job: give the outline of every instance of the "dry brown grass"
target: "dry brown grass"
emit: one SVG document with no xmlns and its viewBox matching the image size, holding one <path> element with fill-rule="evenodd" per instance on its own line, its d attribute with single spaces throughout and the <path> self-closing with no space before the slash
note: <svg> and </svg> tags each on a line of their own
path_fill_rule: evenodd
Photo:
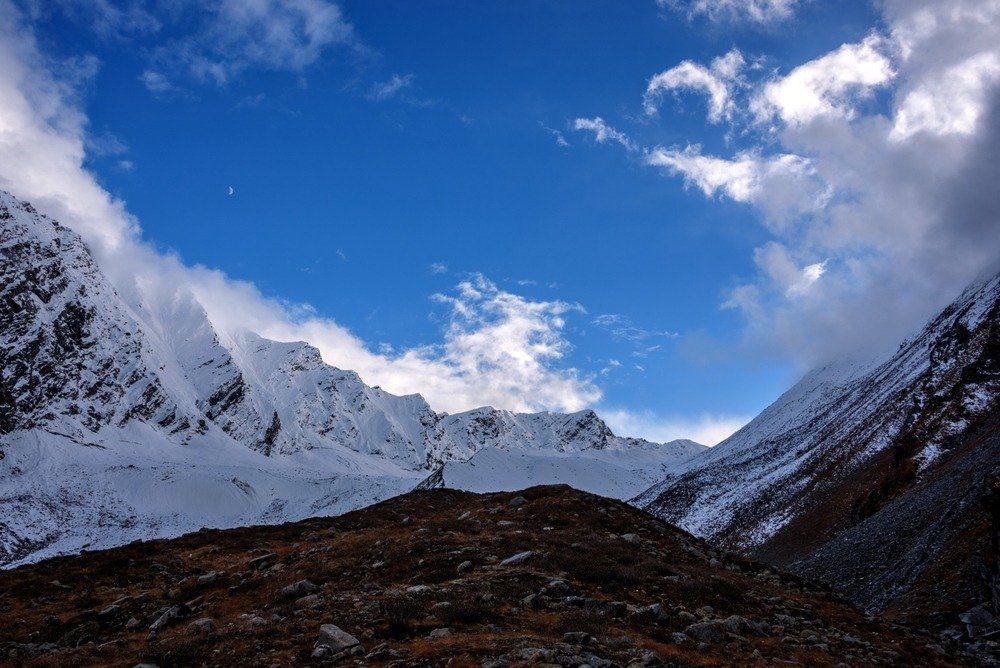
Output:
<svg viewBox="0 0 1000 668">
<path fill-rule="evenodd" d="M 321 624 L 332 623 L 357 636 L 369 650 L 383 644 L 399 654 L 400 665 L 431 665 L 436 659 L 453 658 L 452 666 L 475 665 L 526 647 L 552 647 L 568 631 L 584 631 L 599 639 L 598 653 L 624 665 L 644 648 L 656 651 L 663 660 L 685 665 L 755 665 L 754 650 L 773 660 L 798 660 L 811 665 L 837 665 L 844 653 L 827 655 L 760 635 L 698 649 L 696 643 L 674 644 L 670 636 L 688 624 L 672 614 L 676 607 L 691 610 L 710 604 L 721 619 L 733 613 L 761 620 L 770 614 L 765 601 L 775 596 L 813 607 L 814 618 L 884 648 L 893 647 L 909 665 L 948 665 L 924 651 L 925 639 L 866 621 L 854 608 L 829 598 L 821 589 L 785 575 L 779 583 L 760 581 L 751 574 L 765 568 L 748 560 L 718 555 L 737 570 L 713 568 L 684 549 L 711 550 L 703 543 L 624 504 L 558 486 L 523 490 L 530 503 L 516 510 L 506 505 L 513 494 L 476 495 L 446 490 L 413 493 L 337 518 L 315 519 L 288 525 L 201 532 L 173 540 L 129 545 L 114 550 L 52 560 L 0 574 L 0 642 L 56 642 L 67 633 L 91 623 L 93 642 L 22 660 L 28 666 L 132 665 L 142 661 L 163 665 L 259 666 L 307 664 Z M 579 596 L 642 605 L 660 603 L 672 615 L 666 621 L 637 615 L 616 619 L 590 609 L 523 607 L 521 600 L 561 576 Z M 147 630 L 156 609 L 187 602 L 196 610 L 151 639 Z M 280 589 L 305 578 L 321 588 L 319 607 L 298 608 Z M 188 622 L 201 617 L 213 618 L 217 631 L 208 635 L 188 635 Z M 532 550 L 535 556 L 516 567 L 499 567 L 495 562 L 522 550 Z M 249 560 L 268 551 L 276 552 L 275 568 L 250 570 Z M 196 577 L 213 570 L 226 573 L 211 585 L 198 586 Z M 99 611 L 126 595 L 118 614 L 100 618 Z M 454 635 L 429 639 L 431 629 L 453 627 Z M 633 546 L 617 536 L 636 532 L 645 542 Z M 125 623 L 132 615 L 143 621 L 138 630 L 126 631 Z M 429 585 L 431 592 L 407 593 L 408 586 Z M 392 658 L 365 660 L 366 665 L 390 665 Z M 457 573 L 464 560 L 475 564 L 469 572 Z M 472 517 L 458 520 L 467 509 Z"/>
</svg>

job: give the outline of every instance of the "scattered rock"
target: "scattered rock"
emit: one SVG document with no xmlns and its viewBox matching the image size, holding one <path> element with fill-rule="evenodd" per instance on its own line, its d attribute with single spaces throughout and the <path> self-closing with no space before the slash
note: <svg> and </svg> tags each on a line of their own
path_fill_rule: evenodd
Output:
<svg viewBox="0 0 1000 668">
<path fill-rule="evenodd" d="M 684 632 L 689 637 L 701 642 L 710 643 L 717 643 L 723 641 L 723 635 L 715 622 L 701 622 L 690 625 L 686 628 Z"/>
<path fill-rule="evenodd" d="M 514 508 L 519 507 L 524 505 L 529 501 L 525 497 L 521 496 L 517 496 L 509 501 L 508 506 Z"/>
<path fill-rule="evenodd" d="M 323 603 L 321 597 L 317 594 L 311 594 L 295 600 L 294 605 L 300 608 L 314 608 L 319 606 Z"/>
<path fill-rule="evenodd" d="M 633 533 L 627 533 L 620 536 L 621 539 L 627 543 L 634 545 L 638 545 L 641 544 L 642 540 L 637 534 Z"/>
<path fill-rule="evenodd" d="M 457 568 L 457 573 L 464 573 L 469 571 L 472 569 L 473 565 L 471 561 L 463 561 Z"/>
<path fill-rule="evenodd" d="M 316 645 L 326 647 L 332 653 L 337 653 L 360 646 L 360 641 L 356 638 L 333 624 L 325 624 L 320 627 L 318 644 Z"/>
<path fill-rule="evenodd" d="M 209 618 L 201 618 L 190 623 L 187 628 L 187 633 L 190 635 L 198 635 L 200 634 L 209 635 L 215 632 L 215 624 L 213 620 Z"/>
<path fill-rule="evenodd" d="M 281 591 L 282 595 L 287 598 L 299 598 L 319 591 L 319 587 L 308 580 L 301 580 L 285 587 Z"/>
<path fill-rule="evenodd" d="M 206 586 L 214 583 L 220 578 L 220 573 L 216 571 L 211 571 L 202 575 L 197 578 L 196 582 L 198 586 Z"/>
<path fill-rule="evenodd" d="M 277 554 L 273 553 L 267 553 L 252 559 L 248 563 L 248 565 L 251 570 L 262 570 L 271 567 L 277 559 Z"/>
<path fill-rule="evenodd" d="M 736 615 L 732 615 L 725 619 L 721 624 L 726 631 L 733 634 L 760 633 L 760 625 L 746 618 Z"/>
<path fill-rule="evenodd" d="M 429 638 L 440 638 L 449 636 L 453 634 L 455 629 L 446 627 L 435 629 L 429 633 Z"/>
<path fill-rule="evenodd" d="M 591 637 L 589 633 L 578 631 L 574 632 L 568 632 L 564 634 L 563 641 L 570 644 L 577 645 L 585 645 L 590 643 Z"/>
<path fill-rule="evenodd" d="M 532 557 L 534 553 L 530 550 L 517 553 L 499 562 L 501 566 L 508 566 L 523 563 Z"/>
</svg>

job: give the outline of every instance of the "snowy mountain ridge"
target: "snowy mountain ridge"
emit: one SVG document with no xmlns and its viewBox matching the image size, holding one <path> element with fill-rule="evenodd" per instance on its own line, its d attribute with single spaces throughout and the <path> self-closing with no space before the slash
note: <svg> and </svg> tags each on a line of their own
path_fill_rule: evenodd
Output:
<svg viewBox="0 0 1000 668">
<path fill-rule="evenodd" d="M 248 331 L 220 336 L 193 294 L 160 286 L 111 285 L 78 235 L 0 190 L 0 511 L 0 566 L 91 546 L 109 546 L 137 538 L 175 534 L 200 528 L 281 521 L 341 512 L 408 490 L 445 462 L 466 460 L 484 448 L 560 453 L 646 449 L 653 460 L 668 462 L 683 456 L 679 449 L 615 436 L 594 412 L 519 414 L 487 407 L 452 415 L 436 413 L 420 395 L 397 396 L 365 384 L 356 373 L 326 365 L 317 349 L 305 343 L 270 341 Z"/>
<path fill-rule="evenodd" d="M 689 469 L 672 475 L 635 498 L 637 504 L 697 535 L 712 538 L 741 549 L 752 549 L 768 541 L 832 481 L 840 481 L 898 443 L 900 437 L 922 423 L 918 450 L 911 454 L 919 470 L 925 468 L 950 447 L 952 437 L 995 408 L 1000 398 L 1000 381 L 988 374 L 978 374 L 978 367 L 989 364 L 995 341 L 994 327 L 1000 320 L 1000 275 L 973 285 L 914 336 L 903 342 L 895 352 L 869 363 L 833 364 L 811 372 L 741 430 L 697 458 Z"/>
<path fill-rule="evenodd" d="M 938 629 L 996 657 L 991 639 L 1000 633 L 1000 561 L 997 550 L 1000 518 L 1000 274 L 974 284 L 894 352 L 868 364 L 832 365 L 809 374 L 754 420 L 718 446 L 671 470 L 662 481 L 632 500 L 647 510 L 700 536 L 804 576 L 825 581 L 861 607 Z"/>
</svg>

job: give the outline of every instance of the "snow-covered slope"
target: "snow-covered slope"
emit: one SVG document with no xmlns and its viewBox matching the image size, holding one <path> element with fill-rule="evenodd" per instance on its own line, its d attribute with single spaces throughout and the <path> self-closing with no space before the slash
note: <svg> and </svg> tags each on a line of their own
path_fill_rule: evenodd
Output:
<svg viewBox="0 0 1000 668">
<path fill-rule="evenodd" d="M 562 483 L 587 492 L 624 500 L 631 498 L 665 476 L 681 469 L 690 458 L 707 448 L 688 439 L 661 444 L 648 444 L 644 447 L 608 449 L 590 449 L 570 453 L 537 449 L 484 447 L 466 461 L 451 461 L 444 464 L 421 484 L 422 488 L 450 488 L 483 493 L 518 490 L 529 486 Z"/>
<path fill-rule="evenodd" d="M 929 466 L 953 444 L 954 437 L 997 407 L 1000 383 L 989 371 L 998 344 L 995 333 L 1000 317 L 1000 275 L 973 286 L 915 336 L 902 343 L 894 354 L 871 363 L 832 365 L 810 373 L 750 423 L 722 443 L 700 456 L 689 470 L 670 477 L 638 496 L 636 503 L 694 533 L 743 549 L 760 546 L 854 472 L 861 470 L 881 454 L 900 446 L 903 437 L 916 439 L 907 445 L 915 474 Z"/>
<path fill-rule="evenodd" d="M 939 625 L 984 600 L 1000 621 L 1000 572 L 996 536 L 1000 535 L 1000 346 L 1000 274 L 972 286 L 914 336 L 904 341 L 894 353 L 868 364 L 830 366 L 811 373 L 743 429 L 636 498 L 637 504 L 693 533 L 835 585 L 860 604 L 875 609 L 893 608 L 903 618 Z"/>
<path fill-rule="evenodd" d="M 410 489 L 443 463 L 467 459 L 483 448 L 565 454 L 624 451 L 652 447 L 642 440 L 617 438 L 591 410 L 569 415 L 551 413 L 521 414 L 486 408 L 455 415 L 437 414 L 420 395 L 396 396 L 363 383 L 356 373 L 329 367 L 311 345 L 266 340 L 250 332 L 217 332 L 196 298 L 185 290 L 134 282 L 112 285 L 77 235 L 0 190 L 0 566 L 90 546 L 106 546 L 142 537 L 173 535 L 201 527 L 284 521 L 321 513 L 339 513 Z M 665 458 L 673 456 L 673 445 L 659 447 Z"/>
</svg>

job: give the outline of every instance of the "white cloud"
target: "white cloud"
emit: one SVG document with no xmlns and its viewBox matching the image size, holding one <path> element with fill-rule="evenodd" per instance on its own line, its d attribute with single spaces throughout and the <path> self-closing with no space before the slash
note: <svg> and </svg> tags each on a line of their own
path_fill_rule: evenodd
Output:
<svg viewBox="0 0 1000 668">
<path fill-rule="evenodd" d="M 344 17 L 338 5 L 327 0 L 221 0 L 210 4 L 181 4 L 170 16 L 188 31 L 186 35 L 161 45 L 153 51 L 151 65 L 142 76 L 143 82 L 155 93 L 164 92 L 174 78 L 192 78 L 198 82 L 224 86 L 250 68 L 299 73 L 319 61 L 326 51 L 336 46 L 359 46 L 353 27 Z"/>
<path fill-rule="evenodd" d="M 412 74 L 403 75 L 393 74 L 391 78 L 384 82 L 377 82 L 372 85 L 367 95 L 368 98 L 377 101 L 383 101 L 388 100 L 396 96 L 402 91 L 412 86 L 414 78 Z"/>
<path fill-rule="evenodd" d="M 550 127 L 539 120 L 539 126 L 554 137 L 557 146 L 564 148 L 570 147 L 571 145 L 565 138 L 565 137 L 561 131 Z"/>
<path fill-rule="evenodd" d="M 750 421 L 750 417 L 740 416 L 706 415 L 693 418 L 661 416 L 649 411 L 638 412 L 620 409 L 606 408 L 597 411 L 615 434 L 641 437 L 653 442 L 666 442 L 679 439 L 688 439 L 709 446 L 714 446 L 727 438 Z"/>
<path fill-rule="evenodd" d="M 126 299 L 151 304 L 188 290 L 199 300 L 222 335 L 245 328 L 282 341 L 307 341 L 319 348 L 326 362 L 359 372 L 366 381 L 397 393 L 422 392 L 437 410 L 457 411 L 485 404 L 516 410 L 578 410 L 599 401 L 601 394 L 590 378 L 563 365 L 570 346 L 563 334 L 565 316 L 579 307 L 556 301 L 533 301 L 499 289 L 481 275 L 461 283 L 456 294 L 437 297 L 449 310 L 450 320 L 441 343 L 399 351 L 384 348 L 377 353 L 340 323 L 317 316 L 312 309 L 265 298 L 253 284 L 231 279 L 222 272 L 199 266 L 187 266 L 174 255 L 165 255 L 139 240 L 138 225 L 121 200 L 113 198 L 84 167 L 87 120 L 77 105 L 73 87 L 56 78 L 38 47 L 29 24 L 10 0 L 0 0 L 0 185 L 82 234 L 107 274 Z M 248 2 L 257 10 L 271 3 Z M 291 2 L 288 7 L 316 4 Z"/>
<path fill-rule="evenodd" d="M 887 84 L 895 75 L 889 59 L 884 53 L 886 46 L 883 38 L 874 34 L 855 44 L 845 44 L 830 53 L 795 68 L 787 75 L 767 83 L 750 105 L 759 122 L 766 122 L 777 116 L 786 124 L 803 124 L 823 115 L 836 115 L 852 119 L 855 114 L 854 104 L 865 97 L 875 88 Z"/>
<path fill-rule="evenodd" d="M 728 157 L 705 155 L 694 140 L 685 148 L 658 148 L 642 153 L 648 164 L 661 167 L 709 197 L 720 195 L 754 207 L 772 238 L 755 253 L 757 272 L 731 289 L 724 306 L 740 309 L 746 320 L 747 343 L 810 365 L 848 354 L 866 355 L 889 347 L 956 296 L 973 279 L 1000 269 L 1000 199 L 996 195 L 1000 170 L 1000 3 L 995 0 L 882 0 L 878 32 L 759 82 L 744 80 L 734 100 L 733 122 L 741 120 L 744 101 L 757 122 L 728 136 L 738 148 Z"/>
<path fill-rule="evenodd" d="M 704 92 L 709 97 L 708 118 L 710 122 L 717 123 L 731 116 L 734 109 L 731 88 L 738 83 L 738 77 L 746 62 L 738 50 L 734 49 L 725 55 L 714 59 L 709 67 L 686 60 L 678 65 L 653 76 L 649 81 L 643 100 L 646 113 L 653 116 L 656 112 L 662 95 L 665 91 L 684 89 Z"/>
<path fill-rule="evenodd" d="M 595 141 L 599 143 L 604 143 L 610 141 L 617 142 L 630 151 L 638 150 L 636 144 L 625 134 L 608 125 L 601 117 L 596 117 L 591 119 L 583 118 L 578 118 L 573 121 L 573 129 L 579 131 L 589 131 L 593 133 Z"/>
<path fill-rule="evenodd" d="M 828 193 L 820 181 L 812 164 L 808 159 L 792 154 L 780 154 L 764 157 L 753 151 L 743 151 L 730 160 L 702 154 L 700 146 L 692 145 L 682 150 L 658 148 L 646 153 L 645 164 L 664 168 L 672 174 L 683 176 L 686 182 L 695 186 L 709 197 L 722 194 L 738 202 L 757 204 L 769 212 L 777 226 L 783 226 L 788 219 L 819 208 L 827 201 Z"/>
<path fill-rule="evenodd" d="M 734 22 L 747 21 L 758 24 L 765 24 L 785 20 L 792 17 L 799 0 L 655 0 L 661 8 L 670 8 L 686 11 L 689 17 L 704 16 L 710 20 L 722 22 Z"/>
<path fill-rule="evenodd" d="M 431 274 L 446 274 L 448 271 L 448 266 L 444 263 L 436 262 L 429 265 L 429 269 Z"/>
<path fill-rule="evenodd" d="M 946 69 L 913 89 L 901 100 L 890 137 L 893 141 L 903 141 L 919 131 L 938 135 L 957 134 L 970 135 L 974 133 L 981 117 L 987 106 L 989 93 L 1000 78 L 1000 54 L 986 52 L 980 53 Z"/>
<path fill-rule="evenodd" d="M 148 90 L 155 94 L 162 94 L 171 91 L 174 87 L 169 80 L 167 76 L 160 72 L 147 69 L 142 72 L 139 79 Z"/>
</svg>

